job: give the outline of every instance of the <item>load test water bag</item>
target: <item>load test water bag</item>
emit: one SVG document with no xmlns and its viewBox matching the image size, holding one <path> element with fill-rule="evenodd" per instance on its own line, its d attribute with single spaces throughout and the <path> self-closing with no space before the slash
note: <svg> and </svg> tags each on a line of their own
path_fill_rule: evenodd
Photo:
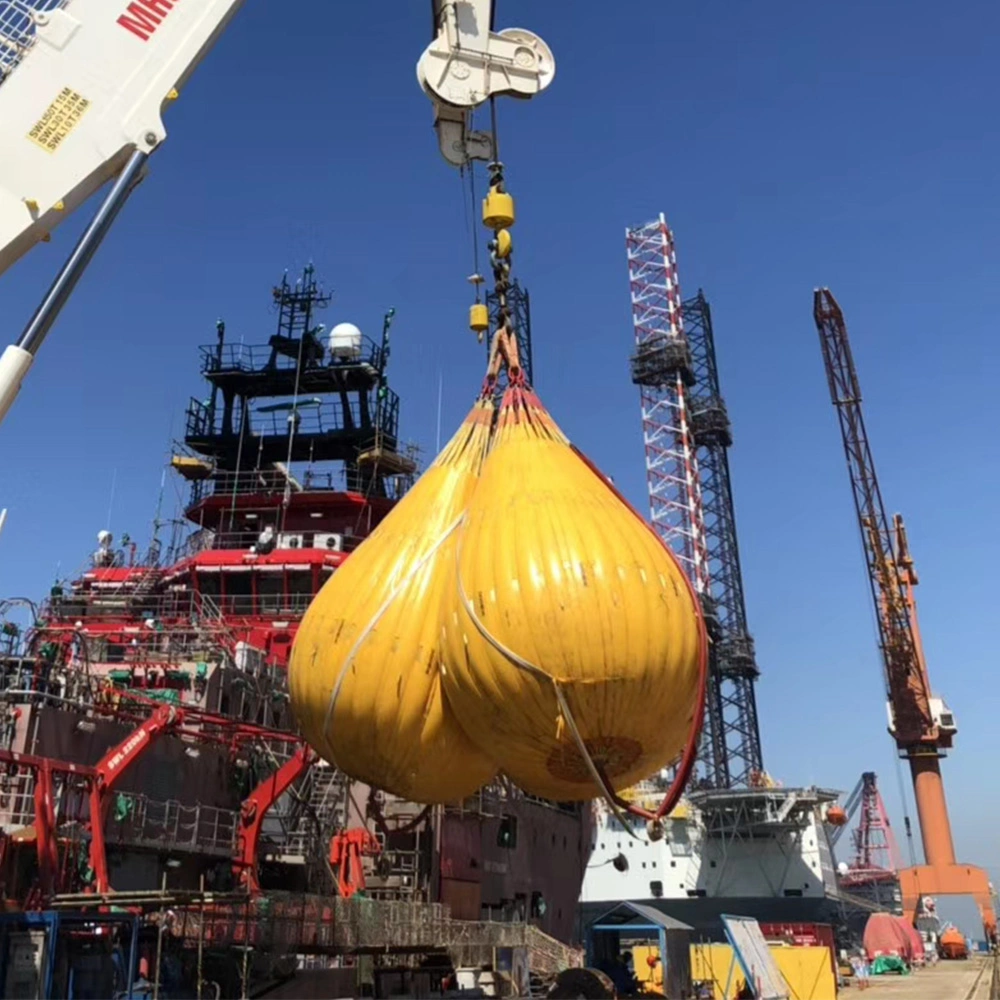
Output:
<svg viewBox="0 0 1000 1000">
<path fill-rule="evenodd" d="M 489 436 L 493 405 L 480 401 L 444 450 L 377 528 L 335 572 L 311 604 L 298 631 L 289 666 L 290 701 L 306 740 L 326 759 L 350 776 L 415 802 L 436 803 L 456 800 L 473 793 L 498 770 L 488 751 L 475 748 L 442 696 L 440 654 L 442 616 L 454 605 L 453 584 L 457 528 L 474 489 Z"/>
<path fill-rule="evenodd" d="M 471 740 L 526 792 L 561 801 L 589 799 L 623 789 L 675 760 L 687 741 L 697 715 L 699 682 L 705 654 L 705 635 L 697 599 L 676 559 L 654 532 L 570 444 L 533 392 L 516 386 L 506 392 L 490 448 L 458 534 L 453 602 L 443 624 L 445 696 Z"/>
</svg>

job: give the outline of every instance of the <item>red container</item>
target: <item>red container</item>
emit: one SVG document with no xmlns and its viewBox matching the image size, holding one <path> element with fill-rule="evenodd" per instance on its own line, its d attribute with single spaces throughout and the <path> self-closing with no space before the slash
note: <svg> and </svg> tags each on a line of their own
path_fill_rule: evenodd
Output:
<svg viewBox="0 0 1000 1000">
<path fill-rule="evenodd" d="M 835 979 L 837 974 L 835 941 L 831 925 L 815 923 L 795 922 L 760 923 L 761 930 L 766 940 L 783 941 L 790 943 L 794 946 L 824 946 L 828 948 L 831 966 Z"/>
</svg>

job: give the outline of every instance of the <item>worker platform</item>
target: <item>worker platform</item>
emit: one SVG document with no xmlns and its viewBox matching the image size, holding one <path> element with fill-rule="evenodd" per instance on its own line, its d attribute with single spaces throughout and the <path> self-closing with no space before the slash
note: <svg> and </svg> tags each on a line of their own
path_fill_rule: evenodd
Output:
<svg viewBox="0 0 1000 1000">
<path fill-rule="evenodd" d="M 837 791 L 814 788 L 767 787 L 740 789 L 707 789 L 691 793 L 690 800 L 699 810 L 704 821 L 706 837 L 726 839 L 750 839 L 771 838 L 804 830 L 811 825 L 818 807 L 835 802 L 839 795 Z"/>
<path fill-rule="evenodd" d="M 186 416 L 185 445 L 202 454 L 224 460 L 237 450 L 242 437 L 242 450 L 262 465 L 279 462 L 352 462 L 365 445 L 374 445 L 378 438 L 384 449 L 396 451 L 399 401 L 395 394 L 371 407 L 366 394 L 347 395 L 346 390 L 342 397 L 328 400 L 313 396 L 289 402 L 243 406 L 239 426 L 234 426 L 232 410 L 217 411 L 197 399 L 191 399 Z"/>
<path fill-rule="evenodd" d="M 266 345 L 227 344 L 202 346 L 199 350 L 201 355 L 201 374 L 213 385 L 238 395 L 259 396 L 293 395 L 297 391 L 301 393 L 353 392 L 366 391 L 376 385 L 386 362 L 379 347 L 371 338 L 362 337 L 347 347 L 341 356 L 327 356 L 326 348 L 313 331 L 307 331 L 304 337 L 296 339 L 275 334 Z"/>
</svg>

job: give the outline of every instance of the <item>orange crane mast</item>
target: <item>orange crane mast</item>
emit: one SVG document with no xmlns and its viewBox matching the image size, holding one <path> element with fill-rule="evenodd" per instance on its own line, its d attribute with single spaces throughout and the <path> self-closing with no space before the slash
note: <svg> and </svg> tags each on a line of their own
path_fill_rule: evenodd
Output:
<svg viewBox="0 0 1000 1000">
<path fill-rule="evenodd" d="M 957 731 L 954 718 L 944 701 L 932 693 L 916 612 L 914 589 L 918 582 L 902 517 L 896 514 L 890 523 L 885 511 L 862 412 L 860 387 L 842 312 L 829 289 L 819 289 L 814 294 L 814 317 L 821 343 L 832 402 L 837 410 L 878 624 L 880 648 L 885 669 L 890 731 L 901 757 L 909 761 L 925 862 L 898 872 L 905 917 L 912 922 L 922 896 L 971 895 L 978 906 L 988 941 L 996 941 L 996 921 L 989 878 L 984 869 L 957 863 L 940 767 Z"/>
</svg>

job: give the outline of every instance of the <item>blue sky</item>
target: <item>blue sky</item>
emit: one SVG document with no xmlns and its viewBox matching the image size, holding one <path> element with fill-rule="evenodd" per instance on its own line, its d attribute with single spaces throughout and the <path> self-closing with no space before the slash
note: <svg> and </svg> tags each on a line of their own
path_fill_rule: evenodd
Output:
<svg viewBox="0 0 1000 1000">
<path fill-rule="evenodd" d="M 704 288 L 713 308 L 723 385 L 736 431 L 732 462 L 750 619 L 763 672 L 758 692 L 767 767 L 782 781 L 851 788 L 865 768 L 879 772 L 897 827 L 902 828 L 874 634 L 844 464 L 810 311 L 813 287 L 831 286 L 847 315 L 885 500 L 905 514 L 922 583 L 918 593 L 933 681 L 957 713 L 961 734 L 946 776 L 959 855 L 1000 872 L 999 810 L 989 777 L 998 751 L 994 583 L 1000 552 L 993 526 L 1000 467 L 996 440 L 1000 250 L 996 170 L 1000 145 L 992 113 L 999 75 L 994 50 L 1000 11 L 988 2 L 791 4 L 582 3 L 499 0 L 498 26 L 524 25 L 540 33 L 557 55 L 557 79 L 538 100 L 500 105 L 501 150 L 518 204 L 515 270 L 532 292 L 536 387 L 564 428 L 642 509 L 647 507 L 637 394 L 627 375 L 631 335 L 623 229 L 665 212 L 676 234 L 684 294 Z M 444 374 L 444 427 L 460 421 L 479 385 L 483 356 L 465 325 L 472 254 L 459 177 L 437 153 L 429 104 L 415 81 L 414 63 L 430 37 L 428 3 L 300 3 L 291 19 L 273 2 L 248 3 L 166 118 L 169 137 L 46 345 L 0 437 L 1 501 L 11 515 L 0 541 L 0 593 L 37 595 L 81 566 L 105 522 L 115 481 L 111 528 L 146 538 L 171 434 L 180 434 L 187 397 L 200 393 L 197 351 L 223 315 L 232 337 L 262 343 L 272 331 L 270 285 L 311 259 L 336 296 L 327 322 L 349 319 L 373 334 L 386 307 L 397 308 L 391 378 L 403 398 L 403 433 L 433 452 L 439 372 Z M 2 278 L 0 298 L 8 332 L 17 333 L 83 222 L 80 217 Z"/>
</svg>

